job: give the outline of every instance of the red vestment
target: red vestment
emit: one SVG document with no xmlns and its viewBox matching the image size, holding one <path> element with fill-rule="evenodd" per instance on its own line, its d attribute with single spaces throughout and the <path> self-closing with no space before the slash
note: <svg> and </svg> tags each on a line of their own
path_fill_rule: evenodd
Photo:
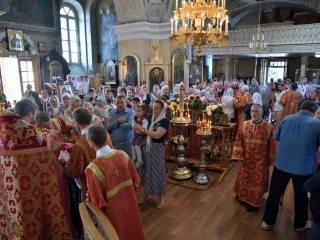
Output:
<svg viewBox="0 0 320 240">
<path fill-rule="evenodd" d="M 85 171 L 86 167 L 96 158 L 96 153 L 94 149 L 90 147 L 88 142 L 86 138 L 86 134 L 84 134 L 80 136 L 80 137 L 73 146 L 72 148 L 72 152 L 70 156 L 70 158 L 67 162 L 67 167 L 66 172 L 68 177 L 73 178 L 80 178 L 81 184 L 81 198 L 83 202 L 86 198 L 87 186 L 86 187 Z"/>
<path fill-rule="evenodd" d="M 52 151 L 48 148 L 45 134 L 34 126 L 27 123 L 16 115 L 10 114 L 11 115 L 0 116 L 0 169 L 0 233 L 1 239 L 51 239 L 55 240 L 66 239 L 74 239 L 74 234 L 70 222 L 69 212 L 64 203 L 68 201 L 62 191 L 61 180 L 61 167 Z"/>
<path fill-rule="evenodd" d="M 141 181 L 135 168 L 128 155 L 122 151 L 118 150 L 113 150 L 113 152 L 107 155 L 99 157 L 93 161 L 86 170 L 87 182 L 90 197 L 90 201 L 102 210 L 110 220 L 116 231 L 120 240 L 145 240 L 141 218 L 137 202 L 135 191 Z"/>
<path fill-rule="evenodd" d="M 294 114 L 298 112 L 300 102 L 303 100 L 303 97 L 301 93 L 297 91 L 286 91 L 282 96 L 280 100 L 281 104 L 285 105 L 282 113 L 282 118 L 283 120 L 286 116 Z"/>
<path fill-rule="evenodd" d="M 234 98 L 235 117 L 235 121 L 238 125 L 239 127 L 245 120 L 245 115 L 244 111 L 248 104 L 252 102 L 252 98 L 250 94 L 251 93 L 248 93 L 242 94 L 239 90 Z"/>
<path fill-rule="evenodd" d="M 267 121 L 263 120 L 257 124 L 254 124 L 251 120 L 243 122 L 238 131 L 231 159 L 243 161 L 238 171 L 237 177 L 234 189 L 235 192 L 241 201 L 248 203 L 253 206 L 258 207 L 262 200 L 264 193 L 268 192 L 269 180 L 269 167 L 274 161 L 276 145 L 275 141 L 273 138 L 273 129 L 271 125 L 269 125 Z"/>
</svg>

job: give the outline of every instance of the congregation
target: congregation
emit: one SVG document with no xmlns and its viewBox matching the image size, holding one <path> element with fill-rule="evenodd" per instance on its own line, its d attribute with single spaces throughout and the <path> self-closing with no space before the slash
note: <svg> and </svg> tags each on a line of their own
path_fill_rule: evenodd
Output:
<svg viewBox="0 0 320 240">
<path fill-rule="evenodd" d="M 47 152 L 50 156 L 55 175 L 49 177 L 58 187 L 56 194 L 48 193 L 55 202 L 60 214 L 66 221 L 55 220 L 54 213 L 47 212 L 50 221 L 57 221 L 56 226 L 50 233 L 44 230 L 47 223 L 36 225 L 34 231 L 27 230 L 25 236 L 50 236 L 54 239 L 69 239 L 80 238 L 83 233 L 78 207 L 79 203 L 89 198 L 111 221 L 119 238 L 123 240 L 132 239 L 145 240 L 144 232 L 138 205 L 144 203 L 154 196 L 157 200 L 155 207 L 159 209 L 164 208 L 166 188 L 166 171 L 165 152 L 172 114 L 169 107 L 170 100 L 179 98 L 179 92 L 181 88 L 185 89 L 186 97 L 201 97 L 210 105 L 222 103 L 229 122 L 236 123 L 238 128 L 231 159 L 241 161 L 234 189 L 239 201 L 248 212 L 258 211 L 265 193 L 269 193 L 261 228 L 268 231 L 276 222 L 278 207 L 290 179 L 293 181 L 295 206 L 294 228 L 297 232 L 312 229 L 312 239 L 320 239 L 320 230 L 319 173 L 315 175 L 318 164 L 318 147 L 320 143 L 320 89 L 305 77 L 298 83 L 285 79 L 271 80 L 266 86 L 260 86 L 257 80 L 251 78 L 222 80 L 217 78 L 204 82 L 197 81 L 195 85 L 185 86 L 184 82 L 174 85 L 171 89 L 164 81 L 150 89 L 145 86 L 136 86 L 123 84 L 116 89 L 102 82 L 98 93 L 94 88 L 90 88 L 91 69 L 86 77 L 75 77 L 68 75 L 66 81 L 73 84 L 73 91 L 65 91 L 60 98 L 55 95 L 49 96 L 47 89 L 37 93 L 29 86 L 23 99 L 17 102 L 12 108 L 17 115 L 14 123 L 20 125 L 11 129 L 13 134 L 26 134 L 33 144 L 40 143 L 34 148 L 49 146 Z M 16 232 L 14 225 L 7 224 L 5 232 L 6 237 Z M 140 184 L 144 186 L 144 195 L 136 197 L 136 190 Z M 3 209 L 10 209 L 10 202 L 8 196 L 2 204 Z M 42 166 L 43 174 L 53 174 L 49 167 Z M 308 205 L 313 215 L 313 221 L 308 221 Z M 23 187 L 13 186 L 17 192 L 27 191 Z M 14 151 L 18 143 L 14 142 L 10 148 Z M 270 175 L 272 166 L 274 166 L 269 184 Z M 27 209 L 23 214 L 28 215 Z"/>
</svg>

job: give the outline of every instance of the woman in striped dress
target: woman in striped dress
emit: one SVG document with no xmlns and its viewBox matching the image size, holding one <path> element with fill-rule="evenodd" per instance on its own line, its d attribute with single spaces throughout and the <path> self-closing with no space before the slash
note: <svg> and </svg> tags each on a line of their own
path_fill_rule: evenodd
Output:
<svg viewBox="0 0 320 240">
<path fill-rule="evenodd" d="M 161 209 L 164 205 L 164 201 L 163 196 L 166 190 L 166 178 L 165 155 L 165 141 L 167 137 L 167 133 L 170 125 L 170 121 L 165 117 L 166 110 L 165 103 L 161 100 L 156 100 L 153 106 L 153 115 L 148 129 L 144 129 L 141 125 L 135 123 L 134 129 L 139 132 L 143 133 L 147 135 L 146 158 L 144 165 L 144 172 L 143 176 L 144 190 L 145 194 L 143 197 L 139 198 L 138 203 L 141 204 L 145 202 L 151 198 L 151 196 L 157 196 L 158 198 L 156 207 Z"/>
</svg>

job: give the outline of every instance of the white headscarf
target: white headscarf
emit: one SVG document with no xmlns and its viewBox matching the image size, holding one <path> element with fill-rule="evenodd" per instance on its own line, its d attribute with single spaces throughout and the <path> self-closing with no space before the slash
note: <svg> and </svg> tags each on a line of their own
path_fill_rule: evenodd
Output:
<svg viewBox="0 0 320 240">
<path fill-rule="evenodd" d="M 228 89 L 225 94 L 225 96 L 233 97 L 234 95 L 233 89 L 232 88 L 228 88 Z"/>
<path fill-rule="evenodd" d="M 58 114 L 59 112 L 58 106 L 59 107 L 60 106 L 60 102 L 58 97 L 56 96 L 51 96 L 49 99 L 49 103 L 53 110 L 53 114 Z M 57 108 L 54 108 L 52 104 L 51 103 L 51 99 L 56 99 L 57 104 Z"/>
<path fill-rule="evenodd" d="M 259 93 L 254 93 L 253 96 L 253 103 L 256 104 L 260 104 L 258 105 L 263 106 L 261 94 Z"/>
<path fill-rule="evenodd" d="M 148 129 L 148 130 L 153 131 L 154 125 L 163 119 L 166 118 L 166 105 L 164 101 L 160 100 L 158 101 L 162 101 L 163 105 L 163 107 L 161 111 L 161 112 L 157 118 L 158 119 L 154 119 L 154 113 L 151 120 L 151 123 Z M 151 141 L 151 137 L 149 136 L 147 136 L 147 152 L 149 152 L 150 148 Z"/>
<path fill-rule="evenodd" d="M 164 93 L 165 88 L 166 89 L 170 89 L 169 88 L 167 85 L 163 85 L 161 88 L 161 95 L 165 94 Z"/>
</svg>

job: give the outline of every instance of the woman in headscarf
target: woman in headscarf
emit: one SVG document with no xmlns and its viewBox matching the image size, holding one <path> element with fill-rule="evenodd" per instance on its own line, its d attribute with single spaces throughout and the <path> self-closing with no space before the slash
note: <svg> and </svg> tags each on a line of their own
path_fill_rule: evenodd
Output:
<svg viewBox="0 0 320 240">
<path fill-rule="evenodd" d="M 231 119 L 235 118 L 234 117 L 234 96 L 233 98 L 234 90 L 232 88 L 228 88 L 228 89 L 223 97 L 222 96 L 221 102 L 224 106 L 224 107 L 227 112 L 228 118 L 231 123 Z"/>
<path fill-rule="evenodd" d="M 151 99 L 151 95 L 147 93 L 147 89 L 146 85 L 142 85 L 141 88 L 139 95 L 141 96 L 142 94 L 141 92 L 145 93 L 144 94 L 142 99 L 141 97 L 141 101 L 147 105 L 148 106 L 150 105 Z"/>
<path fill-rule="evenodd" d="M 165 85 L 161 87 L 161 100 L 164 100 L 162 101 L 167 102 L 170 98 L 169 94 L 170 92 L 170 88 L 166 85 Z"/>
<path fill-rule="evenodd" d="M 81 103 L 81 101 L 79 97 L 74 95 L 70 97 L 70 104 L 69 109 L 64 112 L 64 119 L 67 123 L 74 124 L 73 117 L 72 119 L 72 114 L 74 110 L 80 107 Z"/>
<path fill-rule="evenodd" d="M 144 186 L 144 196 L 138 199 L 138 203 L 141 204 L 145 202 L 151 198 L 151 196 L 158 196 L 156 207 L 161 209 L 164 205 L 164 201 L 163 196 L 166 191 L 166 177 L 165 154 L 165 142 L 170 125 L 170 121 L 165 117 L 166 111 L 166 107 L 165 103 L 161 100 L 156 100 L 153 107 L 153 115 L 148 129 L 144 129 L 141 125 L 137 124 L 133 125 L 136 132 L 147 134 L 146 155 L 144 163 L 144 172 L 142 177 Z"/>
<path fill-rule="evenodd" d="M 60 104 L 60 102 L 57 96 L 52 96 L 49 98 L 49 102 L 50 106 L 49 111 L 53 116 L 57 116 L 59 114 L 59 110 L 58 108 Z"/>
<path fill-rule="evenodd" d="M 253 102 L 247 105 L 246 109 L 245 110 L 246 120 L 250 120 L 251 118 L 251 107 L 253 104 L 257 104 L 261 106 L 262 106 L 263 110 L 263 116 L 266 116 L 267 115 L 267 111 L 264 105 L 263 106 L 262 97 L 260 93 L 254 93 L 252 98 L 253 100 Z"/>
</svg>

